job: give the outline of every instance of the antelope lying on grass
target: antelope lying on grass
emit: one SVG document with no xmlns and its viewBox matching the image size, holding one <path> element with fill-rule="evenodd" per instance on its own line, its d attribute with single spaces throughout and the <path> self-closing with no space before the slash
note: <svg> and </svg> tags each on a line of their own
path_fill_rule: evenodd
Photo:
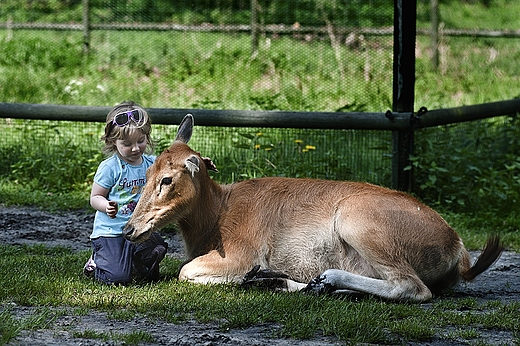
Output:
<svg viewBox="0 0 520 346">
<path fill-rule="evenodd" d="M 188 261 L 180 270 L 179 279 L 198 283 L 243 282 L 273 282 L 286 291 L 302 290 L 314 292 L 353 292 L 376 295 L 389 300 L 408 301 L 423 301 L 431 298 L 432 294 L 452 286 L 461 280 L 470 281 L 489 267 L 500 255 L 503 249 L 498 237 L 489 238 L 484 250 L 474 265 L 470 265 L 470 257 L 457 233 L 434 211 L 407 194 L 365 183 L 283 178 L 265 178 L 249 180 L 221 186 L 209 178 L 208 169 L 217 170 L 210 159 L 204 158 L 187 145 L 192 133 L 193 118 L 188 114 L 181 123 L 175 142 L 159 156 L 147 173 L 147 182 L 140 200 L 125 230 L 125 237 L 134 242 L 144 241 L 150 233 L 174 222 L 178 224 L 185 242 Z"/>
</svg>

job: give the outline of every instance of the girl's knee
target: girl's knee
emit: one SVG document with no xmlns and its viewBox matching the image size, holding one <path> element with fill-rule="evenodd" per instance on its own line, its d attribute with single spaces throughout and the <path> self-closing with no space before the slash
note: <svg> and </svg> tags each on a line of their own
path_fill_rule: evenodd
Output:
<svg viewBox="0 0 520 346">
<path fill-rule="evenodd" d="M 129 273 L 126 271 L 109 271 L 97 270 L 95 276 L 98 281 L 105 284 L 110 285 L 125 285 L 130 283 L 132 279 L 131 272 Z"/>
<path fill-rule="evenodd" d="M 153 263 L 160 262 L 164 257 L 166 253 L 168 248 L 168 244 L 158 233 L 154 232 L 150 236 L 148 240 L 138 245 L 137 246 L 134 252 L 133 257 L 134 262 L 142 264 L 148 267 L 152 266 Z"/>
</svg>

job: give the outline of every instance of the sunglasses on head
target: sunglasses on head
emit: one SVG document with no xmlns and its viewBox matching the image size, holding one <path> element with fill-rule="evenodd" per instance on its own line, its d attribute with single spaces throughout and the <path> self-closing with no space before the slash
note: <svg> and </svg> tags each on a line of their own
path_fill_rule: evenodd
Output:
<svg viewBox="0 0 520 346">
<path fill-rule="evenodd" d="M 117 126 L 123 126 L 127 125 L 132 119 L 138 125 L 144 121 L 144 115 L 142 110 L 140 109 L 134 109 L 134 110 L 122 112 L 115 115 L 113 119 L 113 124 Z"/>
</svg>

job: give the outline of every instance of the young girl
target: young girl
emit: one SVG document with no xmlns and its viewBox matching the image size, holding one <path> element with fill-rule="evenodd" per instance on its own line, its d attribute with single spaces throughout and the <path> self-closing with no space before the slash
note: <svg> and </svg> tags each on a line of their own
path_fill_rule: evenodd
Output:
<svg viewBox="0 0 520 346">
<path fill-rule="evenodd" d="M 168 245 L 158 233 L 153 233 L 147 242 L 136 244 L 131 243 L 122 236 L 122 231 L 136 206 L 146 181 L 146 171 L 153 163 L 156 157 L 151 155 L 151 124 L 150 117 L 144 109 L 133 102 L 123 102 L 112 109 L 108 114 L 106 120 L 105 133 L 102 139 L 105 143 L 103 152 L 110 156 L 99 165 L 95 175 L 90 198 L 90 205 L 97 210 L 91 237 L 93 254 L 84 267 L 84 273 L 88 276 L 94 276 L 98 281 L 108 284 L 127 284 L 133 279 L 159 280 L 159 262 L 164 258 Z"/>
</svg>

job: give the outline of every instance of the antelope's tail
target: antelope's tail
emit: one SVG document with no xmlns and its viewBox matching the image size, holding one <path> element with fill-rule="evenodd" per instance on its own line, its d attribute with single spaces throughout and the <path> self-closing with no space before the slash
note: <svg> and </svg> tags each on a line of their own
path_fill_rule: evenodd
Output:
<svg viewBox="0 0 520 346">
<path fill-rule="evenodd" d="M 462 279 L 466 281 L 471 281 L 487 269 L 499 258 L 501 254 L 504 249 L 504 247 L 500 240 L 499 236 L 496 235 L 489 238 L 488 239 L 484 249 L 473 266 L 469 268 L 466 272 L 461 273 Z"/>
</svg>

